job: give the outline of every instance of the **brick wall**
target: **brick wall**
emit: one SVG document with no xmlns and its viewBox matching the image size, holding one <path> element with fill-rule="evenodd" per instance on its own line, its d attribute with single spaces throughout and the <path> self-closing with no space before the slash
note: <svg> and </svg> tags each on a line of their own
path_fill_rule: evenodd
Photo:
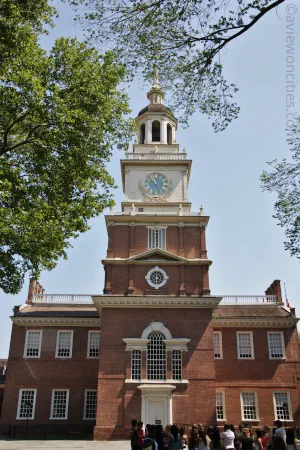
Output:
<svg viewBox="0 0 300 450">
<path fill-rule="evenodd" d="M 120 226 L 114 225 L 116 226 L 108 226 L 108 233 L 109 238 L 108 249 L 108 257 L 114 257 L 127 258 L 127 257 L 139 254 L 148 250 L 148 230 L 147 226 L 128 226 L 124 225 Z M 166 234 L 166 251 L 179 255 L 181 254 L 181 249 L 183 249 L 183 256 L 187 258 L 201 258 L 201 249 L 206 252 L 205 241 L 205 230 L 197 226 L 180 227 L 171 225 L 167 227 Z M 134 249 L 133 253 L 130 255 L 129 249 Z M 182 244 L 180 241 L 180 236 L 182 232 Z"/>
<path fill-rule="evenodd" d="M 189 379 L 189 386 L 179 385 L 174 392 L 173 400 L 173 420 L 177 422 L 190 423 L 201 420 L 207 423 L 212 423 L 215 418 L 215 377 L 210 309 L 199 309 L 195 310 L 187 309 L 178 310 L 162 309 L 113 309 L 107 308 L 102 311 L 101 345 L 100 364 L 99 362 L 98 406 L 97 423 L 94 435 L 96 439 L 104 439 L 112 437 L 118 437 L 126 435 L 132 418 L 141 419 L 141 400 L 140 393 L 136 386 L 123 384 L 130 373 L 130 355 L 125 350 L 123 338 L 136 337 L 141 337 L 143 331 L 152 321 L 161 321 L 170 331 L 173 337 L 189 338 L 188 352 L 183 354 L 183 376 Z"/>
<path fill-rule="evenodd" d="M 87 359 L 88 330 L 93 328 L 68 327 L 54 328 L 43 328 L 43 334 L 41 354 L 41 358 L 23 358 L 26 328 L 13 325 L 5 391 L 1 420 L 1 424 L 19 424 L 25 421 L 15 420 L 17 409 L 19 389 L 24 388 L 37 388 L 37 395 L 35 419 L 29 422 L 34 424 L 59 423 L 63 422 L 83 424 L 84 389 L 97 389 L 97 376 L 99 359 Z M 68 421 L 61 421 L 49 420 L 52 389 L 70 389 Z M 57 329 L 74 329 L 72 359 L 55 359 Z M 38 329 L 38 326 L 30 329 Z"/>
</svg>

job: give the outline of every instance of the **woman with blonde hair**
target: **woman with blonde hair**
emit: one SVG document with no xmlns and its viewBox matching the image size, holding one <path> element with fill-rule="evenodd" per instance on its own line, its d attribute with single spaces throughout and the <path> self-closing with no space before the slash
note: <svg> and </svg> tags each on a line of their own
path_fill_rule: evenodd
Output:
<svg viewBox="0 0 300 450">
<path fill-rule="evenodd" d="M 253 450 L 254 446 L 253 438 L 251 436 L 249 428 L 244 428 L 242 433 L 243 435 L 239 438 L 240 444 L 240 450 Z"/>
</svg>

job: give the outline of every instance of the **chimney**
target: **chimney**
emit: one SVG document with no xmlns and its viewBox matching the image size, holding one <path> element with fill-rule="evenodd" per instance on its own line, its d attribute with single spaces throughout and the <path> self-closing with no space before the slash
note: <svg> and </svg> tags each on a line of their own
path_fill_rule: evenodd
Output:
<svg viewBox="0 0 300 450">
<path fill-rule="evenodd" d="M 280 280 L 274 280 L 264 293 L 267 295 L 276 295 L 277 297 L 278 304 L 282 305 L 283 303 L 281 287 L 281 283 Z"/>
<path fill-rule="evenodd" d="M 13 311 L 14 316 L 16 316 L 18 314 L 20 306 L 14 306 Z"/>
<path fill-rule="evenodd" d="M 42 294 L 44 293 L 44 289 L 42 285 L 34 278 L 31 278 L 29 284 L 28 297 L 26 301 L 26 304 L 32 304 L 33 296 L 36 295 Z"/>
</svg>

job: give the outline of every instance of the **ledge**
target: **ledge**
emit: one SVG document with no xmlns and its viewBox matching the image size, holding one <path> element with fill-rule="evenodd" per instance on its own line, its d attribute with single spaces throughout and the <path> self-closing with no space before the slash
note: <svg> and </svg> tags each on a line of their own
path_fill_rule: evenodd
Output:
<svg viewBox="0 0 300 450">
<path fill-rule="evenodd" d="M 195 308 L 212 308 L 217 306 L 223 297 L 213 296 L 191 297 L 169 296 L 134 296 L 105 295 L 101 296 L 93 296 L 93 301 L 99 313 L 104 307 L 113 308 L 186 308 L 190 309 Z"/>
<path fill-rule="evenodd" d="M 145 385 L 151 385 L 151 388 L 153 388 L 153 385 L 157 385 L 165 387 L 167 385 L 171 383 L 179 385 L 188 385 L 190 381 L 186 380 L 180 380 L 168 379 L 164 381 L 154 380 L 143 379 L 139 380 L 125 379 L 125 384 L 139 384 L 141 383 Z"/>
</svg>

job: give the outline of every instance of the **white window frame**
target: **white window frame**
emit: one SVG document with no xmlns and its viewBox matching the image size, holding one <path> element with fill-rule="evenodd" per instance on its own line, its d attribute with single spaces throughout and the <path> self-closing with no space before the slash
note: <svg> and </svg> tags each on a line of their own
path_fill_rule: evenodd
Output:
<svg viewBox="0 0 300 450">
<path fill-rule="evenodd" d="M 147 381 L 152 380 L 150 381 L 164 382 L 167 380 L 168 368 L 167 364 L 168 362 L 167 350 L 164 341 L 165 336 L 164 335 L 161 331 L 157 332 L 154 331 L 150 333 L 148 337 L 149 341 L 147 346 L 146 361 L 146 375 Z M 151 337 L 149 340 L 149 336 L 153 333 L 157 333 L 163 335 L 162 344 L 162 349 L 164 349 L 164 355 L 165 357 L 164 362 L 164 366 L 162 365 L 158 366 L 157 364 L 151 363 L 149 362 L 155 361 L 154 355 L 154 351 L 153 350 L 149 357 L 149 347 L 151 344 Z M 152 369 L 152 373 L 150 373 L 150 368 Z M 162 371 L 163 372 L 164 372 L 163 376 L 161 376 Z M 158 371 L 159 375 L 155 376 Z"/>
<path fill-rule="evenodd" d="M 137 381 L 141 380 L 142 368 L 142 353 L 141 349 L 136 349 L 136 348 L 131 351 L 131 380 L 136 381 Z M 134 367 L 133 366 L 133 362 L 137 360 L 133 358 L 134 352 L 135 351 L 139 352 L 139 362 L 140 378 L 133 378 L 133 371 Z"/>
<path fill-rule="evenodd" d="M 69 389 L 52 389 L 51 403 L 50 420 L 66 420 L 68 419 L 69 403 Z M 55 392 L 59 392 L 57 391 L 62 391 L 67 392 L 66 401 L 66 410 L 65 408 L 66 413 L 65 417 L 53 417 L 54 401 Z"/>
<path fill-rule="evenodd" d="M 251 390 L 245 390 L 240 392 L 240 396 L 241 412 L 242 421 L 249 422 L 256 422 L 260 420 L 259 417 L 259 413 L 258 400 L 257 391 Z M 244 406 L 242 393 L 243 395 L 244 393 L 246 394 L 251 393 L 255 394 L 254 395 L 255 400 L 256 418 L 254 419 L 245 419 L 244 414 Z"/>
<path fill-rule="evenodd" d="M 268 331 L 268 341 L 269 359 L 272 360 L 276 360 L 286 359 L 285 344 L 284 339 L 284 335 L 283 331 Z M 270 336 L 272 334 L 280 334 L 281 338 L 282 354 L 284 356 L 280 357 L 274 357 L 271 355 Z"/>
<path fill-rule="evenodd" d="M 28 416 L 28 420 L 34 420 L 35 416 L 36 399 L 37 393 L 37 389 L 35 388 L 27 388 L 25 389 L 19 389 L 18 403 L 16 420 L 27 420 L 27 417 L 20 417 L 21 402 L 22 394 L 25 391 L 33 391 L 34 393 L 33 404 L 32 413 L 32 417 Z"/>
<path fill-rule="evenodd" d="M 166 234 L 167 226 L 156 226 L 154 227 L 148 226 L 148 250 L 160 249 L 165 250 L 166 250 Z M 153 232 L 155 236 L 157 231 L 161 231 L 159 230 L 164 230 L 164 245 L 163 247 L 158 245 L 159 246 L 150 247 L 150 234 Z M 156 236 L 155 237 L 155 241 L 156 240 Z M 159 237 L 158 240 L 160 240 Z M 159 242 L 158 243 L 159 245 Z"/>
<path fill-rule="evenodd" d="M 214 335 L 219 335 L 220 349 L 220 355 L 219 357 L 215 356 L 214 340 L 213 343 L 214 359 L 223 359 L 223 350 L 222 335 L 222 331 L 213 331 L 213 337 L 214 339 Z"/>
<path fill-rule="evenodd" d="M 90 359 L 99 359 L 100 349 L 100 340 L 101 336 L 100 335 L 100 331 L 96 330 L 89 330 L 88 333 L 87 354 L 87 358 Z M 90 356 L 90 337 L 92 333 L 97 333 L 99 336 L 99 349 L 98 356 Z"/>
<path fill-rule="evenodd" d="M 31 330 L 26 330 L 25 340 L 24 351 L 23 357 L 28 359 L 29 358 L 39 358 L 41 357 L 41 353 L 42 335 L 42 330 L 29 329 Z M 28 344 L 28 340 L 29 334 L 32 332 L 39 333 L 40 336 L 39 341 L 39 348 L 38 355 L 36 356 L 27 356 Z"/>
<path fill-rule="evenodd" d="M 94 418 L 86 417 L 87 398 L 87 393 L 90 392 L 96 392 L 96 398 L 97 396 L 97 389 L 85 389 L 84 398 L 84 411 L 83 420 L 88 420 L 95 421 L 97 416 L 97 404 L 96 407 L 95 416 Z"/>
<path fill-rule="evenodd" d="M 238 359 L 243 360 L 254 360 L 255 358 L 254 352 L 253 333 L 252 331 L 238 331 L 236 332 L 237 346 L 237 353 Z M 241 357 L 240 354 L 239 335 L 243 335 L 241 334 L 246 334 L 250 335 L 251 354 L 251 357 Z"/>
<path fill-rule="evenodd" d="M 177 381 L 181 381 L 183 377 L 182 356 L 182 351 L 179 349 L 173 349 L 171 352 L 171 366 L 172 376 L 172 380 Z M 179 370 L 181 375 L 179 378 L 175 377 L 174 379 L 174 373 L 176 370 L 176 364 L 177 362 L 179 367 L 177 370 Z M 179 352 L 180 358 L 176 359 L 175 357 L 174 359 L 174 352 Z"/>
<path fill-rule="evenodd" d="M 272 392 L 273 399 L 274 413 L 275 420 L 280 420 L 283 422 L 294 422 L 293 417 L 291 405 L 290 392 L 286 390 L 280 390 L 280 389 Z M 289 415 L 290 419 L 285 420 L 281 419 L 278 419 L 277 412 L 275 396 L 276 393 L 283 393 L 287 394 L 287 400 L 289 412 Z"/>
<path fill-rule="evenodd" d="M 161 268 L 157 266 L 153 267 L 155 268 L 150 269 L 145 277 L 149 285 L 155 289 L 159 289 L 161 287 L 165 285 L 169 278 L 166 272 Z M 153 272 L 157 272 L 155 271 L 161 272 L 161 273 L 163 276 L 163 281 L 159 284 L 154 284 L 151 280 L 151 276 Z"/>
<path fill-rule="evenodd" d="M 225 391 L 220 389 L 217 389 L 216 391 L 216 395 L 217 393 L 222 395 L 223 413 L 223 419 L 218 419 L 217 414 L 217 395 L 216 398 L 216 420 L 220 422 L 224 421 L 225 422 L 227 421 L 226 416 L 226 410 L 225 395 Z"/>
<path fill-rule="evenodd" d="M 68 359 L 72 358 L 73 348 L 73 338 L 74 330 L 65 330 L 61 329 L 63 330 L 57 330 L 56 345 L 56 347 L 55 358 L 62 359 Z M 59 337 L 60 333 L 66 333 L 66 332 L 70 333 L 71 337 L 70 346 L 70 355 L 68 356 L 58 356 L 59 344 Z"/>
</svg>

